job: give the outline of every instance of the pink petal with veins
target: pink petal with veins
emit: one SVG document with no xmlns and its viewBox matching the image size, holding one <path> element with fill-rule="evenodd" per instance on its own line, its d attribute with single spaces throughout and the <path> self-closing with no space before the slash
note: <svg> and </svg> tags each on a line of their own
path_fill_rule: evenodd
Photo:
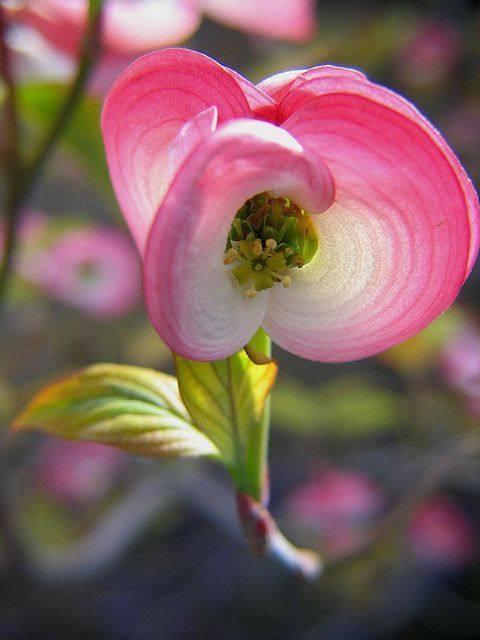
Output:
<svg viewBox="0 0 480 640">
<path fill-rule="evenodd" d="M 214 106 L 217 110 L 219 124 L 232 119 L 251 116 L 251 109 L 238 83 L 222 66 L 204 55 L 184 49 L 166 49 L 140 58 L 125 71 L 111 90 L 105 103 L 102 118 L 102 126 L 111 178 L 124 215 L 142 254 L 152 220 L 168 187 L 171 176 L 167 169 L 170 145 L 185 124 L 200 113 Z"/>
<path fill-rule="evenodd" d="M 454 155 L 440 135 L 410 104 L 391 92 L 365 80 L 341 76 L 317 78 L 299 87 L 300 96 L 293 90 L 284 96 L 278 108 L 279 119 L 304 148 L 314 150 L 328 165 L 335 181 L 336 197 L 334 206 L 316 219 L 320 248 L 314 260 L 301 270 L 292 287 L 286 291 L 273 291 L 263 326 L 278 344 L 287 350 L 309 359 L 327 361 L 353 360 L 374 354 L 417 333 L 450 306 L 469 272 L 478 251 L 478 201 L 472 185 Z"/>
</svg>

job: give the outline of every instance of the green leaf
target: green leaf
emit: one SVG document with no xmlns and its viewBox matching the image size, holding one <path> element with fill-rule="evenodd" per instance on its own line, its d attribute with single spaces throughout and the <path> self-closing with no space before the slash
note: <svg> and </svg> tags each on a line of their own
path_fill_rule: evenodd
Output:
<svg viewBox="0 0 480 640">
<path fill-rule="evenodd" d="M 87 368 L 45 388 L 35 396 L 28 407 L 14 422 L 14 429 L 39 429 L 55 435 L 77 440 L 88 440 L 113 445 L 133 453 L 151 456 L 218 456 L 218 449 L 207 437 L 194 427 L 180 397 L 175 377 L 156 371 L 132 366 L 110 364 L 97 364 Z"/>
<path fill-rule="evenodd" d="M 262 440 L 263 421 L 266 402 L 276 377 L 277 366 L 273 361 L 260 365 L 254 364 L 243 350 L 228 358 L 213 362 L 201 362 L 191 361 L 175 355 L 178 379 L 181 396 L 196 426 L 216 445 L 234 481 L 239 489 L 252 495 L 259 494 L 259 480 L 256 476 L 259 467 L 258 460 L 263 445 Z"/>
<path fill-rule="evenodd" d="M 104 191 L 107 196 L 112 196 L 112 191 L 105 156 L 100 128 L 100 118 L 101 108 L 99 102 L 92 97 L 85 95 L 77 107 L 68 126 L 62 136 L 61 143 L 73 153 L 82 164 L 92 181 Z M 50 84 L 28 84 L 19 87 L 18 96 L 21 112 L 27 123 L 31 123 L 45 132 L 56 116 L 64 99 L 67 90 L 65 86 Z"/>
<path fill-rule="evenodd" d="M 363 378 L 344 377 L 317 388 L 309 388 L 295 381 L 283 381 L 275 390 L 272 404 L 273 422 L 280 427 L 309 435 L 320 434 L 324 437 L 339 438 L 349 438 L 368 437 L 397 428 L 407 416 L 406 407 L 401 397 L 397 394 L 384 388 L 371 384 Z"/>
</svg>

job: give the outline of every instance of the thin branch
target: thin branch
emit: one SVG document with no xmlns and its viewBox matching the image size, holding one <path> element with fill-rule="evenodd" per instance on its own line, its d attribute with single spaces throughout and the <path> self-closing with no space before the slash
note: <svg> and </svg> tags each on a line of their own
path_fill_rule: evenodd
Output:
<svg viewBox="0 0 480 640">
<path fill-rule="evenodd" d="M 80 58 L 75 79 L 63 104 L 50 130 L 46 135 L 30 165 L 27 169 L 23 186 L 23 194 L 18 196 L 24 201 L 28 196 L 51 153 L 66 127 L 85 91 L 91 71 L 101 48 L 100 41 L 102 6 L 104 0 L 90 0 L 89 5 L 88 23 L 80 54 Z M 28 190 L 25 196 L 25 189 Z"/>
<path fill-rule="evenodd" d="M 4 227 L 3 257 L 0 253 L 1 262 L 0 269 L 0 297 L 1 297 L 7 276 L 10 270 L 13 256 L 15 242 L 16 210 L 15 202 L 17 185 L 21 177 L 21 161 L 19 153 L 19 130 L 17 108 L 16 89 L 12 73 L 11 54 L 6 42 L 7 24 L 6 8 L 0 5 L 0 71 L 6 94 L 4 106 L 5 142 L 3 153 L 3 158 L 5 166 L 6 184 Z"/>
<path fill-rule="evenodd" d="M 11 68 L 8 49 L 4 38 L 6 26 L 4 9 L 1 13 L 2 19 L 1 27 L 2 31 L 2 73 L 7 89 L 7 124 L 10 146 L 8 154 L 13 158 L 7 174 L 8 186 L 8 194 L 5 208 L 6 232 L 5 248 L 0 271 L 0 304 L 2 303 L 13 261 L 16 245 L 16 230 L 23 206 L 28 200 L 44 167 L 73 114 L 84 93 L 90 73 L 100 49 L 101 20 L 103 0 L 89 0 L 88 24 L 82 46 L 76 76 L 55 120 L 31 162 L 22 170 L 20 166 L 18 151 L 18 123 L 14 82 L 11 75 Z"/>
</svg>

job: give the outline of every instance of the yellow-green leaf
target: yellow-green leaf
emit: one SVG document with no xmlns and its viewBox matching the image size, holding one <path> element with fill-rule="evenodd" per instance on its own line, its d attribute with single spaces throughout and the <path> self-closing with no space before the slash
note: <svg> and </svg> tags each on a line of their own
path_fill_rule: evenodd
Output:
<svg viewBox="0 0 480 640">
<path fill-rule="evenodd" d="M 14 422 L 14 429 L 39 429 L 55 435 L 77 440 L 88 440 L 113 445 L 133 453 L 151 456 L 218 456 L 218 450 L 214 443 L 195 427 L 180 397 L 176 378 L 154 370 L 131 366 L 111 364 L 98 364 L 89 367 L 41 390 L 26 409 Z"/>
<path fill-rule="evenodd" d="M 228 358 L 213 362 L 201 362 L 191 361 L 175 355 L 178 379 L 181 396 L 196 426 L 215 444 L 237 485 L 248 492 L 255 483 L 255 457 L 259 455 L 262 444 L 263 417 L 266 401 L 276 377 L 277 366 L 274 362 L 258 365 L 253 363 L 243 350 Z"/>
</svg>

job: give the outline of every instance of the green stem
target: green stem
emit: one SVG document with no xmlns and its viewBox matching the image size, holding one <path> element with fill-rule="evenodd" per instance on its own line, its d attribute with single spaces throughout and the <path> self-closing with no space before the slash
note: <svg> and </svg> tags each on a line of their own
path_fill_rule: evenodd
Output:
<svg viewBox="0 0 480 640">
<path fill-rule="evenodd" d="M 248 493 L 255 499 L 263 504 L 268 501 L 268 454 L 271 411 L 270 406 L 270 395 L 266 400 L 261 421 L 258 425 L 258 427 L 250 436 L 248 449 L 246 453 L 246 465 L 247 473 L 246 475 L 249 479 L 249 489 Z M 268 361 L 271 357 L 271 340 L 264 330 L 260 329 L 249 343 L 248 348 L 264 357 Z"/>
<path fill-rule="evenodd" d="M 5 244 L 3 257 L 0 269 L 0 304 L 2 302 L 10 274 L 16 247 L 16 231 L 22 209 L 30 197 L 38 179 L 55 146 L 63 133 L 84 93 L 90 73 L 100 49 L 100 37 L 103 0 L 89 0 L 88 22 L 81 50 L 76 76 L 55 120 L 30 163 L 22 170 L 18 149 L 18 121 L 14 82 L 11 76 L 11 69 L 8 50 L 5 44 L 4 34 L 5 26 L 5 13 L 2 9 L 0 26 L 1 32 L 2 61 L 1 66 L 2 75 L 7 88 L 7 99 L 6 103 L 9 146 L 7 155 L 9 162 L 7 177 L 8 185 L 5 206 Z"/>
</svg>

